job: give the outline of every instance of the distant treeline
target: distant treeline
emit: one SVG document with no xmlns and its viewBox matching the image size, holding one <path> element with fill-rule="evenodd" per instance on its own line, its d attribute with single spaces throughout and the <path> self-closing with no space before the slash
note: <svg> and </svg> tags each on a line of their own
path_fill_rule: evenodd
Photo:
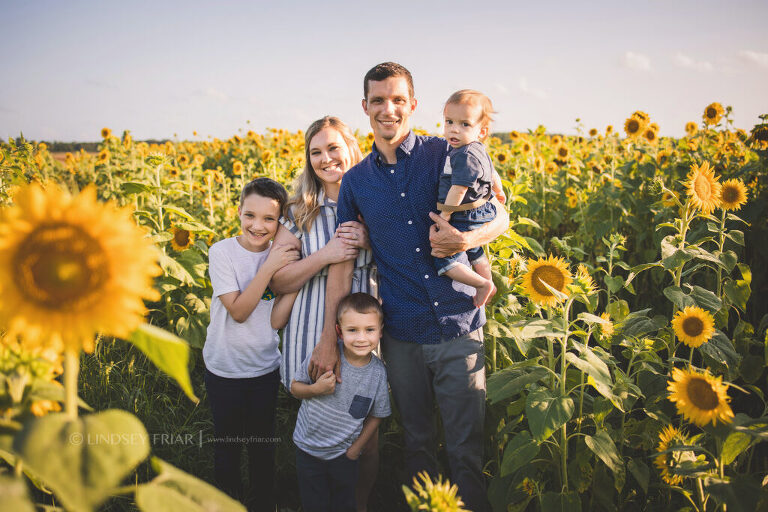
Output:
<svg viewBox="0 0 768 512">
<path fill-rule="evenodd" d="M 26 142 L 31 142 L 37 144 L 44 142 L 47 146 L 48 152 L 76 152 L 81 150 L 81 149 L 87 152 L 97 152 L 100 142 L 82 142 L 38 141 L 26 140 Z M 145 142 L 149 144 L 163 144 L 169 140 L 167 139 L 157 140 L 153 139 L 149 139 L 144 141 L 133 141 L 136 142 Z M 18 136 L 15 140 L 17 145 L 22 142 L 22 138 Z M 0 145 L 5 145 L 5 141 L 0 141 Z"/>
</svg>

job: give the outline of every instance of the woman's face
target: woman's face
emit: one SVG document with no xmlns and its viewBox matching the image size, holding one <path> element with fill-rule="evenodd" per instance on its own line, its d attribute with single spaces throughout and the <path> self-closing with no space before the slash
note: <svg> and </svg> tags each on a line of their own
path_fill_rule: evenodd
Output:
<svg viewBox="0 0 768 512">
<path fill-rule="evenodd" d="M 341 180 L 343 175 L 351 166 L 351 156 L 346 142 L 340 132 L 330 126 L 321 130 L 310 140 L 309 151 L 310 163 L 316 175 L 324 185 L 329 184 L 338 184 Z"/>
</svg>

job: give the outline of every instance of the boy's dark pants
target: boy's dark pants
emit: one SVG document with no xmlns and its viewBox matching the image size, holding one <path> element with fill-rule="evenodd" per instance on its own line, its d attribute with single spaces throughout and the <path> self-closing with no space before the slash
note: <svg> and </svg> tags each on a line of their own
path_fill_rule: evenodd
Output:
<svg viewBox="0 0 768 512">
<path fill-rule="evenodd" d="M 305 512 L 352 512 L 356 511 L 355 502 L 355 490 L 357 479 L 357 461 L 350 460 L 345 454 L 330 460 L 324 460 L 308 454 L 297 447 L 296 452 L 296 471 L 299 484 L 302 505 Z"/>
<path fill-rule="evenodd" d="M 215 437 L 214 444 L 214 470 L 217 487 L 236 499 L 241 499 L 250 511 L 274 511 L 275 506 L 273 489 L 274 477 L 274 428 L 279 378 L 279 370 L 255 378 L 235 379 L 219 377 L 206 369 L 205 384 L 213 416 Z M 249 474 L 247 493 L 243 496 L 240 462 L 240 456 L 244 445 L 247 449 Z"/>
</svg>

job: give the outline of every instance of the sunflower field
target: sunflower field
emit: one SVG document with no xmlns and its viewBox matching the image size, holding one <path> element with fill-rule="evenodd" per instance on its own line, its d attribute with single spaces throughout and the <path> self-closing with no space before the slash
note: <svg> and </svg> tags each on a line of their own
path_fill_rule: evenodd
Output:
<svg viewBox="0 0 768 512">
<path fill-rule="evenodd" d="M 543 127 L 491 136 L 487 147 L 505 184 L 511 229 L 487 247 L 498 292 L 487 308 L 486 344 L 487 396 L 485 470 L 493 511 L 631 510 L 768 511 L 768 303 L 762 299 L 768 292 L 768 114 L 747 131 L 733 127 L 730 109 L 714 103 L 705 108 L 700 121 L 686 123 L 684 138 L 664 138 L 648 114 L 634 111 L 619 128 L 585 129 L 579 121 L 576 135 L 551 134 Z M 207 250 L 215 241 L 238 234 L 237 202 L 243 185 L 256 176 L 268 176 L 290 187 L 304 165 L 303 133 L 276 129 L 240 132 L 228 139 L 140 142 L 104 127 L 98 152 L 51 153 L 45 143 L 11 139 L 0 147 L 0 510 L 245 510 L 212 486 L 212 421 L 202 382 L 202 355 L 212 290 L 207 270 Z M 381 466 L 371 510 L 464 510 L 450 480 L 423 476 L 409 488 L 403 484 L 402 429 L 395 414 L 381 425 Z M 281 392 L 278 411 L 277 486 L 283 510 L 299 510 L 291 435 L 299 402 Z M 358 136 L 364 154 L 371 150 L 373 135 Z"/>
</svg>

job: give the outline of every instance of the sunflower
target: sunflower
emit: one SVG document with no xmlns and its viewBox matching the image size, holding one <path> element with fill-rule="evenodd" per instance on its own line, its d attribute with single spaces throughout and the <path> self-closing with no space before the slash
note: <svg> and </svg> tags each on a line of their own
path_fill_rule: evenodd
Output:
<svg viewBox="0 0 768 512">
<path fill-rule="evenodd" d="M 551 145 L 554 147 L 561 145 L 563 141 L 561 136 L 559 135 L 555 135 L 551 137 Z"/>
<path fill-rule="evenodd" d="M 528 155 L 533 151 L 533 146 L 530 141 L 526 140 L 521 144 L 520 149 L 523 155 L 527 156 Z"/>
<path fill-rule="evenodd" d="M 667 164 L 668 163 L 671 156 L 671 152 L 667 149 L 662 149 L 664 150 L 659 151 L 656 157 L 656 160 L 659 166 L 663 166 Z"/>
<path fill-rule="evenodd" d="M 643 135 L 643 137 L 651 144 L 655 144 L 658 142 L 658 138 L 657 133 L 655 130 L 650 127 L 644 130 Z"/>
<path fill-rule="evenodd" d="M 705 124 L 710 125 L 717 125 L 720 121 L 724 113 L 724 110 L 721 104 L 717 102 L 713 102 L 705 108 L 702 116 Z"/>
<path fill-rule="evenodd" d="M 558 159 L 563 160 L 567 160 L 570 154 L 570 151 L 568 147 L 564 145 L 562 145 L 556 148 L 556 154 Z"/>
<path fill-rule="evenodd" d="M 576 208 L 578 205 L 578 198 L 575 196 L 569 196 L 567 199 L 568 206 L 571 208 Z"/>
<path fill-rule="evenodd" d="M 235 143 L 239 144 L 242 142 L 242 138 L 239 135 L 235 134 L 234 136 L 233 134 L 232 141 Z"/>
<path fill-rule="evenodd" d="M 677 312 L 673 318 L 671 323 L 675 334 L 683 343 L 692 348 L 696 348 L 710 340 L 714 332 L 714 319 L 710 313 L 698 307 L 693 306 L 689 306 Z"/>
<path fill-rule="evenodd" d="M 554 174 L 557 172 L 558 168 L 557 164 L 551 161 L 546 164 L 545 171 L 549 174 Z"/>
<path fill-rule="evenodd" d="M 173 238 L 171 240 L 171 244 L 174 250 L 179 251 L 183 251 L 191 247 L 194 241 L 195 237 L 193 233 L 185 229 L 174 226 L 171 229 L 171 233 L 173 234 Z"/>
<path fill-rule="evenodd" d="M 528 269 L 523 278 L 523 285 L 525 292 L 531 300 L 541 305 L 555 306 L 560 300 L 541 282 L 546 282 L 549 286 L 562 293 L 567 294 L 567 287 L 571 283 L 572 278 L 565 262 L 560 258 L 549 256 L 549 258 L 540 258 L 535 261 L 531 259 L 528 260 Z"/>
<path fill-rule="evenodd" d="M 261 155 L 262 160 L 265 162 L 269 162 L 273 157 L 273 155 L 271 151 L 269 150 L 265 150 Z"/>
<path fill-rule="evenodd" d="M 698 129 L 696 122 L 688 121 L 685 126 L 685 130 L 688 136 L 692 137 L 693 136 L 697 133 Z"/>
<path fill-rule="evenodd" d="M 645 127 L 645 122 L 638 118 L 633 116 L 628 118 L 625 122 L 624 129 L 628 137 L 633 138 L 637 137 L 641 133 Z"/>
<path fill-rule="evenodd" d="M 645 124 L 647 124 L 650 120 L 650 116 L 646 113 L 642 111 L 635 111 L 632 115 L 631 117 L 637 118 Z"/>
<path fill-rule="evenodd" d="M 541 171 L 543 168 L 545 164 L 543 157 L 539 156 L 537 156 L 533 161 L 533 167 L 535 171 Z"/>
<path fill-rule="evenodd" d="M 369 132 L 366 136 L 366 140 L 369 142 L 373 142 L 374 140 L 374 134 Z"/>
<path fill-rule="evenodd" d="M 509 134 L 511 141 L 515 141 L 519 139 L 520 137 L 520 133 L 516 131 L 512 130 Z"/>
<path fill-rule="evenodd" d="M 111 137 L 112 132 L 110 128 L 106 127 L 103 127 L 101 131 L 101 135 L 103 139 L 107 139 Z"/>
<path fill-rule="evenodd" d="M 190 160 L 188 156 L 189 155 L 183 154 L 177 158 L 178 164 L 182 167 L 186 167 L 189 163 Z"/>
<path fill-rule="evenodd" d="M 673 468 L 677 463 L 695 458 L 693 452 L 680 450 L 660 454 L 655 458 L 654 463 L 661 473 L 661 478 L 670 485 L 676 485 L 682 483 L 683 479 L 682 475 L 675 474 Z M 666 426 L 659 434 L 659 443 L 657 447 L 657 452 L 665 452 L 676 447 L 688 445 L 689 441 L 684 432 L 672 426 Z"/>
<path fill-rule="evenodd" d="M 578 264 L 577 270 L 574 284 L 578 286 L 577 291 L 589 295 L 595 292 L 596 288 L 594 281 L 587 268 L 584 264 Z"/>
<path fill-rule="evenodd" d="M 239 161 L 235 161 L 232 166 L 232 171 L 234 175 L 241 175 L 244 169 L 244 165 L 243 163 Z"/>
<path fill-rule="evenodd" d="M 110 157 L 110 153 L 108 149 L 103 149 L 103 150 L 99 152 L 97 158 L 100 163 L 104 163 L 109 161 Z"/>
<path fill-rule="evenodd" d="M 288 147 L 282 147 L 280 152 L 281 156 L 285 157 L 289 155 L 290 153 L 290 151 Z"/>
<path fill-rule="evenodd" d="M 687 188 L 689 196 L 694 206 L 698 208 L 705 214 L 711 213 L 714 209 L 720 205 L 721 193 L 721 184 L 718 183 L 719 177 L 714 177 L 714 172 L 710 167 L 709 162 L 706 161 L 699 165 L 693 165 L 688 177 Z"/>
<path fill-rule="evenodd" d="M 464 503 L 458 495 L 458 487 L 447 480 L 443 481 L 442 476 L 438 476 L 434 483 L 426 471 L 422 471 L 417 475 L 421 479 L 420 483 L 414 475 L 413 482 L 413 490 L 403 485 L 403 491 L 405 495 L 406 501 L 412 510 L 437 510 L 447 512 L 469 512 L 464 508 Z"/>
<path fill-rule="evenodd" d="M 598 324 L 599 334 L 600 338 L 605 340 L 611 338 L 615 332 L 615 328 L 613 323 L 608 312 L 604 312 L 599 316 L 608 323 L 602 324 Z"/>
<path fill-rule="evenodd" d="M 746 203 L 747 199 L 747 190 L 745 185 L 740 179 L 731 179 L 724 182 L 721 189 L 721 208 L 728 211 L 740 209 L 742 205 Z"/>
<path fill-rule="evenodd" d="M 734 415 L 728 403 L 730 399 L 727 394 L 728 383 L 722 384 L 722 376 L 716 377 L 710 375 L 708 371 L 700 372 L 693 369 L 684 370 L 675 367 L 672 371 L 672 379 L 667 388 L 670 393 L 669 400 L 675 403 L 678 413 L 682 414 L 686 420 L 702 427 L 710 423 L 716 426 L 718 419 L 723 423 L 731 423 Z"/>
<path fill-rule="evenodd" d="M 506 160 L 506 155 L 503 153 L 499 153 L 496 155 L 496 159 L 499 163 L 503 164 Z"/>
<path fill-rule="evenodd" d="M 131 134 L 125 131 L 123 139 L 123 144 L 125 148 L 130 148 L 132 144 L 133 140 Z"/>
<path fill-rule="evenodd" d="M 613 132 L 613 127 L 612 125 L 608 125 L 605 130 L 606 136 L 612 134 Z"/>
<path fill-rule="evenodd" d="M 26 345 L 61 348 L 62 344 L 72 349 L 92 350 L 96 332 L 123 338 L 142 322 L 146 310 L 142 299 L 158 300 L 159 296 L 152 286 L 152 277 L 161 272 L 156 263 L 156 251 L 143 230 L 136 225 L 129 211 L 97 202 L 95 187 L 88 187 L 75 197 L 51 184 L 46 191 L 35 184 L 21 188 L 14 198 L 15 204 L 0 213 L 0 312 L 0 325 L 5 326 L 8 337 L 21 336 Z"/>
<path fill-rule="evenodd" d="M 534 481 L 530 478 L 527 477 L 523 479 L 521 485 L 521 489 L 529 496 L 533 496 L 536 491 L 536 485 Z"/>
<path fill-rule="evenodd" d="M 590 137 L 594 137 L 598 134 L 598 130 L 595 128 L 593 128 L 589 130 L 589 135 Z"/>
</svg>

